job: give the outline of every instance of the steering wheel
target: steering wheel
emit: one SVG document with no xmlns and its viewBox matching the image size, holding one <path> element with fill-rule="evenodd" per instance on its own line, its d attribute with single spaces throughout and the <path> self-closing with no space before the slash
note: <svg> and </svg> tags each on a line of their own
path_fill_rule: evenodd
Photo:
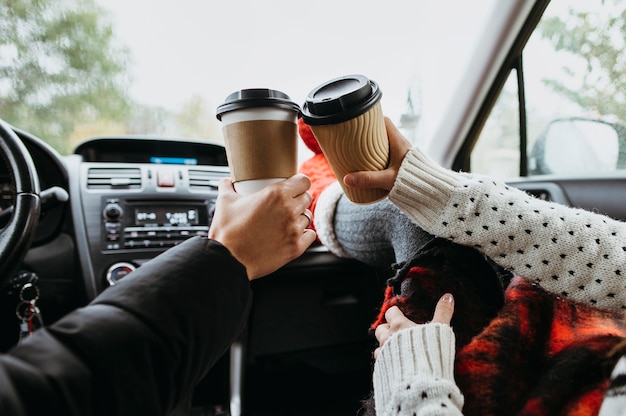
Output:
<svg viewBox="0 0 626 416">
<path fill-rule="evenodd" d="M 15 187 L 15 198 L 11 217 L 8 223 L 0 232 L 0 287 L 10 280 L 12 272 L 16 270 L 26 254 L 34 238 L 40 210 L 39 183 L 34 164 L 29 152 L 25 146 L 7 122 L 0 120 L 0 156 L 4 161 L 8 169 Z"/>
</svg>

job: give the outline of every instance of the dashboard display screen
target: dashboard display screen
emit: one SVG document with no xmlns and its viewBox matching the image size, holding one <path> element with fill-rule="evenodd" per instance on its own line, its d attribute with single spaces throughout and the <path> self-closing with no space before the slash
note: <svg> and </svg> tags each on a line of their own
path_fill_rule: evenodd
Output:
<svg viewBox="0 0 626 416">
<path fill-rule="evenodd" d="M 162 226 L 197 225 L 199 222 L 199 216 L 198 209 L 194 207 L 176 206 L 170 206 L 166 207 L 137 207 L 135 210 L 135 225 L 155 225 Z"/>
<path fill-rule="evenodd" d="M 150 158 L 150 162 L 156 164 L 172 164 L 193 165 L 198 165 L 198 160 L 194 158 L 172 157 L 158 157 L 154 156 Z"/>
</svg>

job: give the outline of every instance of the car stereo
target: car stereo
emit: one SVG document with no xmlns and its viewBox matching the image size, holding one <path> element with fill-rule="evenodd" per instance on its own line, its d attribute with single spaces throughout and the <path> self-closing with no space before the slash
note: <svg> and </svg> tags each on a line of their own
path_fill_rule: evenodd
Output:
<svg viewBox="0 0 626 416">
<path fill-rule="evenodd" d="M 209 227 L 214 209 L 214 199 L 206 200 L 186 200 L 170 201 L 125 199 L 107 197 L 102 200 L 102 250 L 125 250 L 159 248 L 169 248 L 195 235 L 207 237 Z"/>
</svg>

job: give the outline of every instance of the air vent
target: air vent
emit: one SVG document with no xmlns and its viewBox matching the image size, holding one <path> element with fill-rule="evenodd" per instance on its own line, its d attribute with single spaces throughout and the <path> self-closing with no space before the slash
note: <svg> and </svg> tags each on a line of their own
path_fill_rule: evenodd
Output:
<svg viewBox="0 0 626 416">
<path fill-rule="evenodd" d="M 141 170 L 138 168 L 89 168 L 87 176 L 87 189 L 137 189 L 141 188 Z"/>
<path fill-rule="evenodd" d="M 213 190 L 217 189 L 219 184 L 219 180 L 223 177 L 227 176 L 227 174 L 221 174 L 217 172 L 197 170 L 189 170 L 189 185 L 191 189 L 204 190 Z"/>
</svg>

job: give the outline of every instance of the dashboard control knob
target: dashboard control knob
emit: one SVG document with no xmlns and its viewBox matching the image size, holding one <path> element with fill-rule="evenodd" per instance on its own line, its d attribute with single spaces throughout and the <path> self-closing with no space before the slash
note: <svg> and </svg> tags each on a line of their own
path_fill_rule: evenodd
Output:
<svg viewBox="0 0 626 416">
<path fill-rule="evenodd" d="M 136 266 L 130 263 L 124 262 L 114 263 L 107 271 L 106 279 L 111 287 L 118 281 L 136 269 Z"/>
<path fill-rule="evenodd" d="M 117 221 L 122 218 L 123 212 L 122 208 L 119 204 L 115 203 L 110 203 L 105 206 L 105 207 L 103 211 L 103 215 L 106 220 L 111 221 Z"/>
</svg>

